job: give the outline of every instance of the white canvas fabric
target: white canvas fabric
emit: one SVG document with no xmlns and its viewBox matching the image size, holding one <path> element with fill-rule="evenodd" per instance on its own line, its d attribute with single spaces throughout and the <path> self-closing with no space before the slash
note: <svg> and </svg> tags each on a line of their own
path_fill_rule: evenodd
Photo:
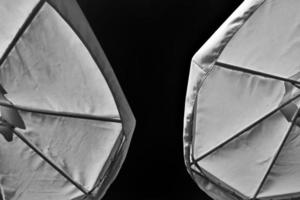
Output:
<svg viewBox="0 0 300 200">
<path fill-rule="evenodd" d="M 19 137 L 14 136 L 13 141 L 8 143 L 0 134 L 0 200 L 63 200 L 100 199 L 116 176 L 123 162 L 127 152 L 135 124 L 135 120 L 108 61 L 96 38 L 88 24 L 75 0 L 53 0 L 27 1 L 11 0 L 0 2 L 0 10 L 8 10 L 12 12 L 1 12 L 0 22 L 1 26 L 0 37 L 1 44 L 0 49 L 1 60 L 0 67 L 0 83 L 7 92 L 5 96 L 19 112 L 26 126 L 24 130 L 17 128 L 24 138 L 30 142 L 45 156 L 82 188 L 82 190 L 68 179 L 41 157 Z M 8 106 L 1 98 L 0 106 Z"/>
<path fill-rule="evenodd" d="M 299 15 L 300 2 L 296 0 L 245 0 L 241 5 L 193 57 L 190 72 L 185 111 L 184 148 L 186 165 L 190 174 L 201 188 L 214 199 L 220 200 L 245 199 L 300 199 L 300 171 L 299 152 L 300 138 L 299 119 L 296 115 L 299 109 L 299 56 L 300 50 L 299 41 L 300 13 Z"/>
<path fill-rule="evenodd" d="M 7 48 L 7 46 L 11 43 L 18 31 L 24 23 L 29 14 L 30 14 L 38 2 L 38 0 L 30 0 L 26 1 L 22 0 L 13 0 L 15 1 L 7 0 L 2 0 L 1 2 L 0 13 L 0 22 L 1 26 L 0 35 L 0 56 L 4 53 Z"/>
</svg>

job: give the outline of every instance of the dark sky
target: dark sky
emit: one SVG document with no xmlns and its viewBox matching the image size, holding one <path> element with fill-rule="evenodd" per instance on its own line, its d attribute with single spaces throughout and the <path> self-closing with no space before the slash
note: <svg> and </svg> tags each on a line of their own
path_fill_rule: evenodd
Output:
<svg viewBox="0 0 300 200">
<path fill-rule="evenodd" d="M 200 190 L 187 173 L 184 165 L 182 139 L 184 105 L 190 62 L 193 55 L 243 0 L 88 0 L 78 0 L 85 14 L 109 59 L 137 120 L 137 124 L 127 158 L 117 178 L 108 191 L 104 200 L 167 200 L 171 199 L 204 200 L 210 199 Z"/>
</svg>

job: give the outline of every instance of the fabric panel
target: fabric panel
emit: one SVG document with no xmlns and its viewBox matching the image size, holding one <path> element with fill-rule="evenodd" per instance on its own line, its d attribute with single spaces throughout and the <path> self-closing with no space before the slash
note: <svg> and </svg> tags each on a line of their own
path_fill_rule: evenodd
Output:
<svg viewBox="0 0 300 200">
<path fill-rule="evenodd" d="M 288 78 L 300 70 L 299 60 L 300 48 L 300 16 L 299 11 L 300 5 L 300 1 L 296 0 L 268 0 L 255 13 L 243 26 L 230 41 L 220 56 L 219 61 L 236 65 L 246 68 Z"/>
<path fill-rule="evenodd" d="M 225 22 L 221 26 L 195 54 L 192 59 L 195 62 L 201 67 L 210 67 L 219 57 L 222 53 L 224 49 L 231 40 L 235 35 L 243 26 L 247 20 L 251 18 L 252 16 L 267 0 L 248 0 L 243 2 Z"/>
<path fill-rule="evenodd" d="M 86 45 L 98 66 L 105 77 L 115 99 L 116 105 L 117 105 L 120 117 L 122 120 L 122 124 L 124 136 L 122 144 L 112 159 L 114 162 L 108 167 L 108 171 L 105 178 L 102 183 L 95 191 L 95 199 L 101 199 L 110 185 L 116 177 L 122 165 L 126 156 L 128 150 L 135 125 L 135 119 L 130 108 L 121 88 L 118 82 L 111 66 L 103 50 L 96 37 L 79 7 L 75 0 L 47 0 L 48 3 L 58 11 L 71 26 L 73 29 L 85 44 Z"/>
<path fill-rule="evenodd" d="M 219 179 L 246 196 L 250 198 L 253 197 L 259 185 L 267 171 L 272 161 L 272 159 L 280 145 L 289 128 L 290 124 L 280 112 L 276 112 L 278 113 L 262 122 L 256 127 L 240 136 L 235 140 L 234 140 L 210 155 L 199 162 L 199 165 Z"/>
<path fill-rule="evenodd" d="M 251 15 L 265 0 L 254 0 L 252 1 L 244 1 L 241 5 L 230 17 L 198 51 L 194 56 L 192 60 L 186 97 L 185 111 L 184 118 L 184 149 L 185 159 L 188 169 L 190 160 L 189 150 L 192 142 L 191 139 L 193 134 L 192 129 L 192 124 L 193 120 L 191 120 L 194 104 L 199 89 L 204 81 L 206 77 L 210 72 L 212 68 L 214 63 L 230 39 L 235 33 Z"/>
<path fill-rule="evenodd" d="M 295 80 L 298 80 L 298 77 L 292 75 L 298 74 L 300 69 L 298 61 L 300 51 L 299 44 L 300 39 L 299 34 L 299 22 L 300 16 L 298 11 L 300 6 L 300 2 L 295 0 L 279 1 L 281 0 L 270 0 L 265 3 L 243 26 L 228 44 L 222 53 L 219 59 L 220 61 L 236 65 L 253 70 L 259 71 Z M 258 198 L 269 199 L 267 198 L 278 199 L 289 199 L 299 197 L 300 185 L 298 184 L 300 177 L 298 172 L 299 166 L 297 152 L 298 152 L 297 145 L 298 142 L 297 135 L 300 129 L 296 126 L 275 163 L 261 191 L 258 195 Z"/>
<path fill-rule="evenodd" d="M 23 118 L 27 127 L 22 133 L 49 158 L 81 185 L 88 190 L 92 189 L 115 144 L 122 130 L 122 125 L 118 123 L 108 122 L 104 122 L 93 120 L 87 120 L 50 116 L 27 112 L 20 112 Z M 2 187 L 8 199 L 18 200 L 45 199 L 60 199 L 65 200 L 77 197 L 83 194 L 57 172 L 17 138 L 14 137 L 13 143 L 8 143 L 1 137 L 0 153 L 1 165 L 0 174 Z"/>
<path fill-rule="evenodd" d="M 285 90 L 283 82 L 259 77 L 243 73 L 225 69 L 216 66 L 207 78 L 205 82 L 200 89 L 198 96 L 197 107 L 197 114 L 195 118 L 194 153 L 195 158 L 199 157 L 239 132 L 279 106 L 285 93 Z"/>
<path fill-rule="evenodd" d="M 3 57 L 2 56 L 11 42 L 14 38 L 20 28 L 24 23 L 26 19 L 30 14 L 39 1 L 39 0 L 1 0 L 0 7 L 0 27 L 1 25 L 0 34 L 0 57 Z"/>
<path fill-rule="evenodd" d="M 192 141 L 194 133 L 193 130 L 193 109 L 197 94 L 199 89 L 205 80 L 206 76 L 209 74 L 214 63 L 222 52 L 223 49 L 233 36 L 250 16 L 252 15 L 261 4 L 265 2 L 264 0 L 253 0 L 251 1 L 244 1 L 241 5 L 210 39 L 206 42 L 203 46 L 193 57 L 192 62 L 186 99 L 184 123 L 184 148 L 185 160 L 187 168 L 191 175 L 200 187 L 210 196 L 215 199 L 233 199 L 231 195 L 221 189 L 217 185 L 209 183 L 209 180 L 204 180 L 204 178 L 200 176 L 195 176 L 195 174 L 190 172 L 190 161 L 191 154 L 190 150 L 192 145 Z"/>
<path fill-rule="evenodd" d="M 1 83 L 8 92 L 7 96 L 14 104 L 24 106 L 62 112 L 69 112 L 105 116 L 119 118 L 118 111 L 114 100 L 106 81 L 84 45 L 78 37 L 67 24 L 49 4 L 45 4 L 35 18 L 1 67 L 0 72 Z"/>
<path fill-rule="evenodd" d="M 260 198 L 268 197 L 273 196 L 289 196 L 289 194 L 293 195 L 295 193 L 299 194 L 300 190 L 300 154 L 299 156 L 300 148 L 300 135 L 299 137 L 300 130 L 300 126 L 295 126 L 292 131 L 281 151 L 269 174 L 264 185 L 261 190 L 258 196 Z"/>
</svg>

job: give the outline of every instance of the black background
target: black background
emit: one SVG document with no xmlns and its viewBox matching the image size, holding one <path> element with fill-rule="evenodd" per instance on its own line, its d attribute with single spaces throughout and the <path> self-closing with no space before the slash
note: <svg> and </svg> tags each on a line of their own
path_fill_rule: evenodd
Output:
<svg viewBox="0 0 300 200">
<path fill-rule="evenodd" d="M 238 6 L 243 0 L 88 0 L 78 0 L 78 1 L 101 44 L 111 64 L 129 102 L 137 120 L 137 124 L 127 158 L 119 174 L 105 196 L 104 200 L 150 200 L 189 199 L 206 200 L 210 199 L 200 190 L 187 173 L 184 164 L 182 138 L 184 105 L 190 62 L 193 55 Z"/>
</svg>

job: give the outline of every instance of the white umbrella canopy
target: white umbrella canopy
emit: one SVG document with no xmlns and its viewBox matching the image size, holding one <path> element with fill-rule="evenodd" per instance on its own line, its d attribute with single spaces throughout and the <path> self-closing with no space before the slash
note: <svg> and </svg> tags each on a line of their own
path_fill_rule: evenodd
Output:
<svg viewBox="0 0 300 200">
<path fill-rule="evenodd" d="M 299 89 L 300 83 L 300 56 L 300 0 L 245 0 L 241 5 L 193 57 L 190 72 L 186 101 L 184 125 L 184 148 L 186 165 L 190 174 L 200 187 L 214 199 L 220 200 L 263 199 L 300 199 L 300 125 L 299 121 L 300 95 Z"/>
<path fill-rule="evenodd" d="M 75 0 L 0 0 L 0 81 L 1 85 L 0 104 L 1 109 L 0 134 L 0 200 L 59 200 L 100 199 L 115 178 L 125 158 L 129 145 L 135 124 L 135 120 L 111 67 L 102 49 Z"/>
</svg>

